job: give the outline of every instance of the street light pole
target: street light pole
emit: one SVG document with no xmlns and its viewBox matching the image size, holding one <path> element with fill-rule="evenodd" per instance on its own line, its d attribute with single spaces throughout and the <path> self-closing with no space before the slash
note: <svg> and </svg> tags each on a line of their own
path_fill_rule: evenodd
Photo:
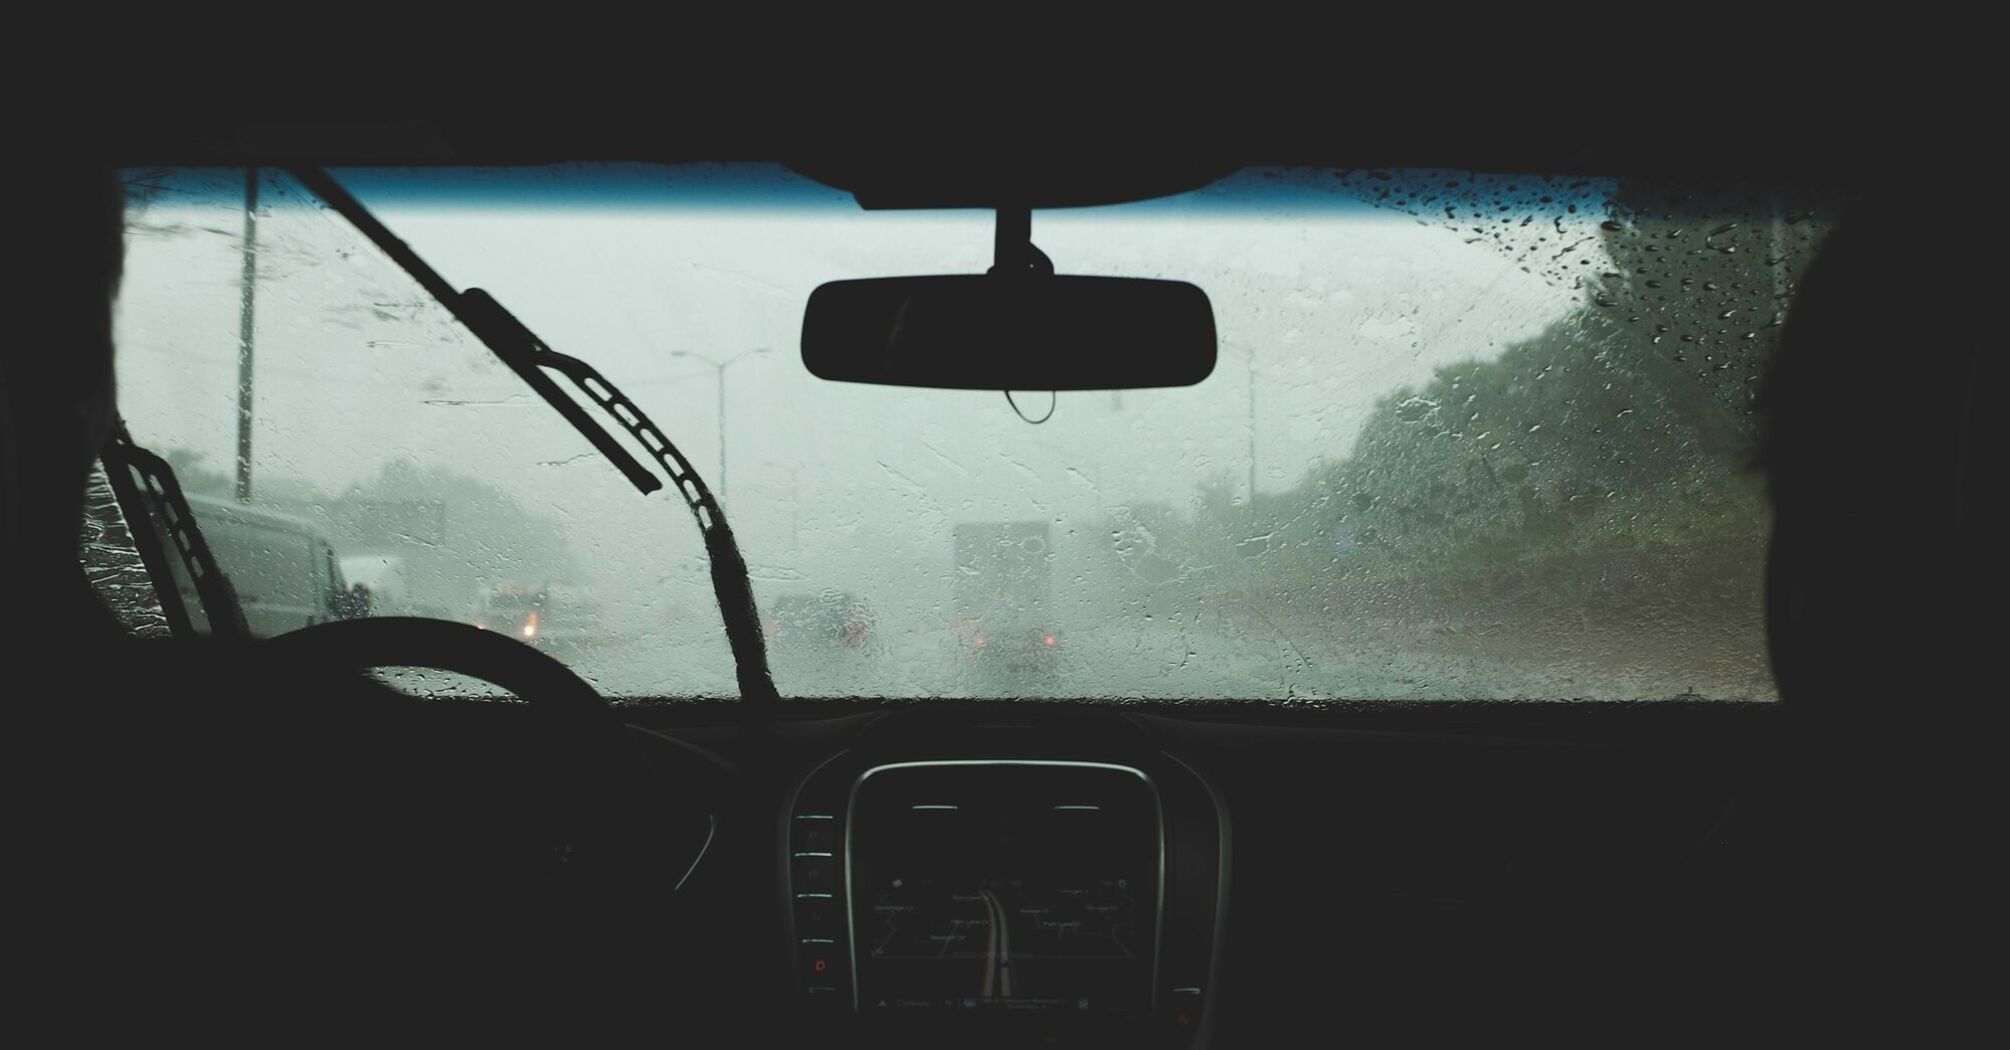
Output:
<svg viewBox="0 0 2010 1050">
<path fill-rule="evenodd" d="M 725 385 L 727 368 L 747 357 L 769 353 L 769 348 L 762 347 L 746 350 L 723 361 L 716 361 L 705 356 L 685 351 L 674 351 L 669 356 L 673 358 L 690 358 L 703 362 L 714 369 L 717 392 L 717 422 L 719 471 L 717 481 L 718 500 L 722 505 L 725 501 L 727 490 L 726 392 Z"/>
</svg>

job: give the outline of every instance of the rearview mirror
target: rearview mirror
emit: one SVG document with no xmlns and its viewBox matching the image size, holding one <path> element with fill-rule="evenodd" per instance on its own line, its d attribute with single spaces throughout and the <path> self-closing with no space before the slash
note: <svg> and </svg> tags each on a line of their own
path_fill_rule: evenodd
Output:
<svg viewBox="0 0 2010 1050">
<path fill-rule="evenodd" d="M 1216 332 L 1210 301 L 1201 289 L 1185 282 L 1106 277 L 1046 275 L 922 276 L 829 282 L 814 290 L 805 311 L 801 359 L 812 374 L 827 380 L 885 385 L 984 390 L 1095 390 L 1185 386 L 1200 382 L 1212 372 L 1216 358 Z"/>
</svg>

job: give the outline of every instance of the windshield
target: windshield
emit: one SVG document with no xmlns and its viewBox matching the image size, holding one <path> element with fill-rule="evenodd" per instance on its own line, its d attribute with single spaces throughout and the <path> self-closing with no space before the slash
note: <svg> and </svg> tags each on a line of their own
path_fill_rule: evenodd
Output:
<svg viewBox="0 0 2010 1050">
<path fill-rule="evenodd" d="M 646 409 L 707 478 L 739 535 L 783 696 L 1334 699 L 1774 699 L 1760 620 L 1767 509 L 1753 459 L 1753 397 L 1798 275 L 1826 229 L 1830 203 L 1742 191 L 1462 173 L 1254 169 L 1167 201 L 1034 213 L 1033 239 L 1062 272 L 1190 280 L 1213 298 L 1222 354 L 1213 376 L 1193 388 L 1090 393 L 1050 395 L 879 388 L 816 381 L 795 357 L 805 299 L 824 280 L 983 270 L 992 260 L 989 212 L 877 212 L 776 166 L 695 166 L 335 173 L 453 284 L 487 289 L 557 350 L 588 360 Z M 256 529 L 217 548 L 227 573 L 274 577 L 272 609 L 246 612 L 263 634 L 360 610 L 331 579 L 370 596 L 362 612 L 503 623 L 534 645 L 563 636 L 562 658 L 610 696 L 734 696 L 733 670 L 698 533 L 673 492 L 644 496 L 369 243 L 280 172 L 259 172 L 249 215 L 245 172 L 129 171 L 129 261 L 118 313 L 120 404 L 136 439 L 176 464 L 184 486 L 291 522 L 280 543 L 243 553 Z"/>
</svg>

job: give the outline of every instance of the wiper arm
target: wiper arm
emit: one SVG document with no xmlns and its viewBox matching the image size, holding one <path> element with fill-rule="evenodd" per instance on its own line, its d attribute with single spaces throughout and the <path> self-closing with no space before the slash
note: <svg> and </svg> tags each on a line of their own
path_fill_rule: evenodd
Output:
<svg viewBox="0 0 2010 1050">
<path fill-rule="evenodd" d="M 477 288 L 458 291 L 321 168 L 289 168 L 297 179 L 375 244 L 561 415 L 645 495 L 662 487 L 662 480 L 641 463 L 610 433 L 559 387 L 547 372 L 558 372 L 620 424 L 656 460 L 690 510 L 704 538 L 715 594 L 735 663 L 742 701 L 751 716 L 765 714 L 779 700 L 767 665 L 765 646 L 745 562 L 721 508 L 691 463 L 637 405 L 588 363 L 552 350 L 487 292 Z"/>
<path fill-rule="evenodd" d="M 156 592 L 172 635 L 183 637 L 193 634 L 193 626 L 178 579 L 168 564 L 166 545 L 171 544 L 195 592 L 212 637 L 245 638 L 251 636 L 235 591 L 210 550 L 169 463 L 133 442 L 122 418 L 100 453 L 107 479 L 127 520 L 132 540 L 151 579 L 156 582 Z"/>
</svg>

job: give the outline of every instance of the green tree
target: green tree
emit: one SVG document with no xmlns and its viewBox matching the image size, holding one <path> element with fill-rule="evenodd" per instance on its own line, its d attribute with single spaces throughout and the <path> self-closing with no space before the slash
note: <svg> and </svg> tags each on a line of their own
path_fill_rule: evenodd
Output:
<svg viewBox="0 0 2010 1050">
<path fill-rule="evenodd" d="M 1368 198 L 1448 226 L 1582 292 L 1582 305 L 1492 360 L 1449 365 L 1421 387 L 1394 391 L 1374 408 L 1349 455 L 1308 472 L 1288 491 L 1236 506 L 1220 488 L 1203 484 L 1182 520 L 1156 522 L 1157 558 L 1169 563 L 1217 566 L 1215 586 L 1326 606 L 1372 575 L 1398 571 L 1408 580 L 1494 577 L 1518 567 L 1584 565 L 1591 553 L 1704 551 L 1722 563 L 1744 565 L 1764 538 L 1764 505 L 1751 464 L 1755 443 L 1753 397 L 1797 279 L 1825 230 L 1808 204 L 1728 188 L 1701 193 L 1636 183 L 1620 185 L 1592 209 L 1586 183 L 1463 175 L 1429 191 L 1394 180 L 1370 182 Z M 1563 234 L 1589 218 L 1600 223 L 1592 245 Z"/>
</svg>

